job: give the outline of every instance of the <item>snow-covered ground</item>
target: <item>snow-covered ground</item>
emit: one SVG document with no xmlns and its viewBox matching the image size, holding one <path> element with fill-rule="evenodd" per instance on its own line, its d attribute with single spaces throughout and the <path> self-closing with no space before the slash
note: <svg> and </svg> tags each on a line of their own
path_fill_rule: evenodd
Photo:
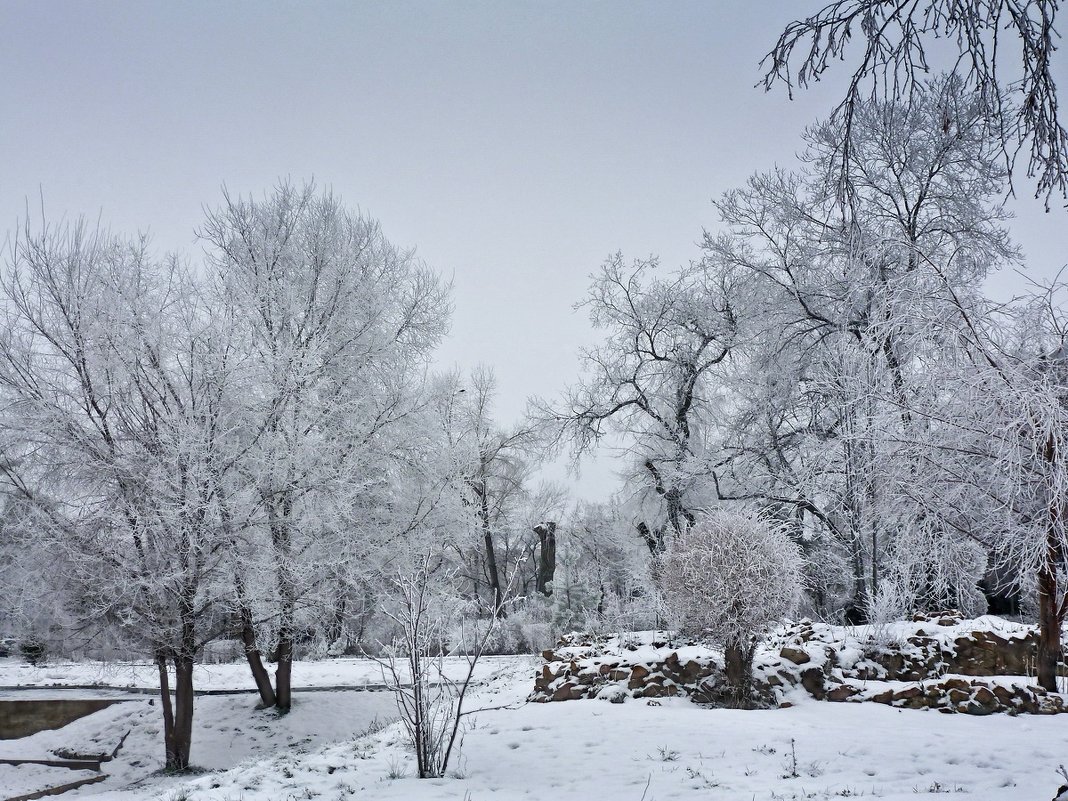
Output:
<svg viewBox="0 0 1068 801">
<path fill-rule="evenodd" d="M 32 794 L 48 787 L 65 786 L 81 780 L 91 779 L 99 775 L 92 771 L 84 770 L 76 770 L 32 764 L 14 765 L 0 764 L 0 798 L 9 798 Z"/>
<path fill-rule="evenodd" d="M 342 691 L 298 694 L 291 712 L 282 718 L 272 710 L 254 710 L 255 696 L 237 695 L 196 698 L 191 760 L 199 770 L 225 770 L 243 761 L 264 758 L 284 749 L 304 751 L 351 738 L 395 717 L 396 709 L 391 693 Z M 122 737 L 126 738 L 115 759 L 101 765 L 108 779 L 71 795 L 94 795 L 118 789 L 133 788 L 126 798 L 155 798 L 160 786 L 183 781 L 157 775 L 163 759 L 161 708 L 155 699 L 141 697 L 115 705 L 76 721 L 60 730 L 47 730 L 19 740 L 0 741 L 0 758 L 48 758 L 58 750 L 87 755 L 113 752 Z M 15 795 L 0 781 L 0 800 Z M 51 772 L 50 778 L 73 776 L 75 771 Z"/>
<path fill-rule="evenodd" d="M 751 711 L 701 708 L 683 699 L 629 699 L 620 704 L 593 700 L 527 704 L 536 662 L 530 658 L 495 659 L 472 705 L 507 707 L 477 712 L 464 736 L 463 750 L 447 779 L 418 780 L 399 723 L 356 737 L 395 712 L 388 693 L 330 692 L 300 694 L 289 717 L 251 710 L 252 698 L 236 696 L 198 698 L 192 760 L 209 773 L 183 780 L 155 775 L 160 759 L 158 706 L 145 699 L 114 706 L 57 732 L 45 732 L 1 747 L 76 743 L 101 746 L 132 730 L 117 760 L 103 766 L 110 779 L 72 794 L 97 801 L 139 801 L 143 799 L 187 799 L 191 801 L 274 801 L 363 798 L 402 801 L 514 799 L 665 801 L 672 799 L 826 799 L 858 797 L 902 800 L 950 793 L 978 801 L 1048 801 L 1062 782 L 1055 769 L 1068 759 L 1068 727 L 1064 716 L 993 715 L 982 717 L 897 709 L 877 704 L 844 704 L 803 700 L 791 708 Z M 339 663 L 333 676 L 355 683 Z"/>
<path fill-rule="evenodd" d="M 16 658 L 0 658 L 0 688 L 86 686 L 123 689 L 156 689 L 159 685 L 157 668 L 154 664 L 131 662 L 100 663 L 52 662 L 36 668 Z M 383 683 L 382 668 L 371 659 L 342 658 L 317 661 L 301 661 L 294 664 L 293 683 L 295 689 L 305 689 L 358 686 Z M 249 690 L 254 687 L 247 664 L 240 662 L 214 665 L 196 665 L 194 672 L 194 686 L 197 691 Z M 509 657 L 484 657 L 477 666 L 476 681 L 492 674 L 503 664 L 509 664 Z M 466 670 L 466 662 L 458 658 L 447 663 L 458 677 Z"/>
</svg>

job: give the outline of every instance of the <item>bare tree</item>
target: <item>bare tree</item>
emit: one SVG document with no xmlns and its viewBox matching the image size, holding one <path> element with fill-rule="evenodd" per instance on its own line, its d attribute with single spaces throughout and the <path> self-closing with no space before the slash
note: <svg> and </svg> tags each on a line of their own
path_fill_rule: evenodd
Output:
<svg viewBox="0 0 1068 801">
<path fill-rule="evenodd" d="M 517 562 L 517 557 L 526 552 L 531 533 L 520 521 L 521 510 L 529 497 L 529 481 L 534 468 L 533 453 L 537 438 L 533 427 L 524 422 L 506 428 L 495 421 L 492 406 L 496 395 L 496 380 L 492 370 L 479 366 L 471 374 L 469 381 L 463 383 L 456 375 L 448 379 L 451 387 L 443 396 L 442 420 L 448 443 L 462 463 L 461 469 L 464 475 L 464 495 L 477 521 L 480 550 L 471 561 L 475 564 L 468 572 L 476 597 L 485 585 L 491 594 L 486 607 L 501 616 L 508 614 L 502 589 L 513 581 L 507 567 Z"/>
<path fill-rule="evenodd" d="M 150 652 L 158 664 L 168 770 L 184 770 L 189 764 L 193 714 L 193 665 L 197 651 L 218 632 L 212 581 L 222 565 L 223 541 L 219 519 L 220 465 L 213 455 L 234 422 L 222 402 L 229 368 L 226 345 L 200 304 L 190 278 L 175 259 L 152 261 L 144 240 L 124 241 L 78 224 L 33 232 L 28 225 L 14 243 L 2 284 L 6 314 L 0 340 L 0 389 L 5 409 L 4 457 L 0 465 L 6 488 L 28 504 L 39 531 L 61 554 L 69 572 L 62 576 L 77 602 L 76 615 L 83 626 L 114 626 L 129 641 Z M 174 670 L 173 703 L 169 671 Z"/>
<path fill-rule="evenodd" d="M 465 717 L 478 711 L 464 708 L 468 693 L 473 686 L 474 673 L 501 615 L 494 612 L 485 626 L 477 627 L 465 621 L 464 603 L 455 585 L 455 575 L 438 555 L 424 554 L 411 565 L 385 577 L 397 609 L 387 612 L 400 632 L 387 651 L 387 657 L 379 660 L 396 695 L 402 722 L 413 745 L 419 778 L 437 778 L 444 776 L 450 762 L 462 744 L 462 725 Z M 456 676 L 449 670 L 446 657 L 450 653 L 462 660 Z M 460 642 L 450 643 L 447 635 L 457 619 L 460 623 Z"/>
<path fill-rule="evenodd" d="M 858 108 L 867 99 L 889 101 L 910 100 L 926 81 L 939 46 L 947 49 L 953 66 L 964 79 L 964 90 L 977 93 L 984 107 L 984 123 L 1001 144 L 1001 149 L 1010 167 L 1022 149 L 1029 148 L 1027 176 L 1036 180 L 1036 196 L 1068 195 L 1068 134 L 1060 117 L 1056 78 L 1057 32 L 1054 25 L 1060 2 L 1053 0 L 833 0 L 808 17 L 790 23 L 761 63 L 766 90 L 781 81 L 792 92 L 795 85 L 803 88 L 822 78 L 834 61 L 846 61 L 855 36 L 861 40 L 860 60 L 850 79 L 845 97 L 833 115 L 846 130 L 840 147 L 841 190 L 852 192 L 846 166 L 853 157 L 853 130 Z"/>
<path fill-rule="evenodd" d="M 738 322 L 736 278 L 728 272 L 717 270 L 709 263 L 698 263 L 661 275 L 656 260 L 637 261 L 629 267 L 617 253 L 595 274 L 587 299 L 578 305 L 588 307 L 593 326 L 605 330 L 606 342 L 582 355 L 586 374 L 558 406 L 536 401 L 540 416 L 559 426 L 581 454 L 610 433 L 618 437 L 636 465 L 628 478 L 644 507 L 636 521 L 641 535 L 653 553 L 661 551 L 667 539 L 693 521 L 695 512 L 707 499 L 700 482 L 709 475 L 702 465 L 704 437 L 718 415 L 715 371 L 725 365 L 736 341 Z"/>
<path fill-rule="evenodd" d="M 900 502 L 900 486 L 915 480 L 917 467 L 897 441 L 922 437 L 925 422 L 913 419 L 918 392 L 940 392 L 927 379 L 928 356 L 959 346 L 946 304 L 946 282 L 963 298 L 978 298 L 980 283 L 991 270 L 1020 258 L 1002 226 L 1007 214 L 992 199 L 1006 178 L 983 128 L 981 102 L 965 93 L 959 79 L 944 75 L 916 93 L 911 104 L 865 103 L 857 107 L 848 172 L 853 189 L 853 203 L 845 208 L 836 202 L 835 163 L 842 125 L 827 122 L 809 129 L 803 169 L 759 174 L 716 204 L 730 232 L 706 235 L 705 246 L 712 260 L 750 273 L 755 300 L 750 306 L 762 322 L 751 329 L 733 388 L 740 398 L 721 442 L 716 481 L 720 498 L 763 501 L 778 508 L 815 545 L 829 538 L 848 547 L 853 591 L 845 613 L 860 620 L 881 582 L 881 566 L 899 531 L 938 528 L 937 509 Z"/>
<path fill-rule="evenodd" d="M 320 194 L 311 183 L 299 188 L 284 183 L 262 201 L 224 196 L 223 208 L 210 213 L 200 233 L 214 271 L 218 300 L 243 350 L 242 399 L 247 441 L 238 466 L 255 492 L 235 519 L 247 538 L 262 541 L 270 557 L 273 592 L 276 670 L 275 705 L 284 710 L 291 705 L 291 668 L 301 605 L 308 602 L 321 574 L 317 557 L 338 559 L 337 549 L 353 543 L 335 524 L 360 493 L 382 480 L 372 457 L 383 431 L 410 411 L 412 376 L 421 377 L 420 364 L 442 335 L 449 310 L 446 291 L 435 274 L 385 239 L 375 221 L 349 212 L 329 193 Z"/>
<path fill-rule="evenodd" d="M 968 530 L 978 524 L 986 532 L 983 538 L 1008 576 L 1033 576 L 1038 605 L 1039 640 L 1037 666 L 1038 684 L 1051 691 L 1057 691 L 1057 669 L 1062 657 L 1062 630 L 1068 611 L 1068 400 L 1068 326 L 1062 301 L 1067 288 L 1054 284 L 1009 306 L 989 304 L 984 308 L 970 307 L 954 296 L 950 302 L 958 315 L 962 337 L 969 346 L 968 358 L 940 363 L 942 380 L 951 387 L 924 412 L 937 423 L 939 436 L 926 444 L 930 457 L 942 466 L 926 484 L 929 495 L 946 499 L 945 506 L 954 511 L 957 530 Z"/>
</svg>

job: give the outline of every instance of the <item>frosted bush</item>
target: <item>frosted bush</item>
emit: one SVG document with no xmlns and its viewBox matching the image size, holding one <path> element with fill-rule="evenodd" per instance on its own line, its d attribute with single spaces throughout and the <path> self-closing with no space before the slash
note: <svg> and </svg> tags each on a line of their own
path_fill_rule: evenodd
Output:
<svg viewBox="0 0 1068 801">
<path fill-rule="evenodd" d="M 896 580 L 888 580 L 883 581 L 868 605 L 867 616 L 870 624 L 867 639 L 870 644 L 879 647 L 887 647 L 901 644 L 902 640 L 901 634 L 892 624 L 907 615 L 909 595 Z"/>
<path fill-rule="evenodd" d="M 740 510 L 717 508 L 702 515 L 694 525 L 680 534 L 660 559 L 658 581 L 669 619 L 687 633 L 707 633 L 723 644 L 746 642 L 772 624 L 794 613 L 800 598 L 802 560 L 799 548 L 782 528 L 759 515 Z"/>
<path fill-rule="evenodd" d="M 800 550 L 783 528 L 763 516 L 746 511 L 720 507 L 706 512 L 689 528 L 680 533 L 659 560 L 657 578 L 667 618 L 683 632 L 708 636 L 724 647 L 727 678 L 733 703 L 746 706 L 750 701 L 751 663 L 757 637 L 771 625 L 793 614 L 800 600 L 802 559 Z"/>
</svg>

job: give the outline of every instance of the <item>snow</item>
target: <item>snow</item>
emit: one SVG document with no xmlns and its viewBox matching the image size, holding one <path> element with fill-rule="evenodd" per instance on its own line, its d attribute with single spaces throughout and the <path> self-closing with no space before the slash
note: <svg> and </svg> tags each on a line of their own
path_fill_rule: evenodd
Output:
<svg viewBox="0 0 1068 801">
<path fill-rule="evenodd" d="M 96 777 L 96 773 L 86 770 L 71 770 L 66 768 L 32 764 L 26 764 L 15 766 L 0 763 L 0 790 L 5 798 L 31 794 L 51 788 L 62 786 L 81 780 Z"/>
<path fill-rule="evenodd" d="M 113 706 L 57 732 L 44 732 L 17 742 L 23 751 L 28 740 L 41 749 L 71 742 L 101 750 L 127 729 L 132 731 L 117 759 L 104 765 L 107 781 L 75 791 L 72 797 L 108 801 L 186 798 L 190 801 L 287 801 L 362 797 L 393 801 L 509 801 L 513 799 L 665 801 L 672 799 L 829 799 L 859 797 L 898 800 L 954 793 L 975 801 L 1043 801 L 1054 797 L 1062 781 L 1056 767 L 1068 757 L 1068 729 L 1060 716 L 998 715 L 979 717 L 897 709 L 878 704 L 826 703 L 800 697 L 792 708 L 748 711 L 706 708 L 678 699 L 528 703 L 537 661 L 529 657 L 495 658 L 469 708 L 494 707 L 471 716 L 461 756 L 444 779 L 418 780 L 399 724 L 373 725 L 395 715 L 391 694 L 383 692 L 326 692 L 298 694 L 293 711 L 283 719 L 269 711 L 255 712 L 249 696 L 198 697 L 192 761 L 209 772 L 189 779 L 157 776 L 160 759 L 158 705 L 145 698 Z M 320 674 L 353 682 L 366 673 L 348 660 Z M 317 675 L 315 666 L 297 664 L 300 675 Z"/>
<path fill-rule="evenodd" d="M 155 664 L 132 662 L 57 662 L 35 667 L 15 658 L 0 658 L 0 698 L 5 689 L 21 687 L 52 687 L 77 686 L 123 689 L 155 690 L 159 687 L 158 670 Z M 379 685 L 383 683 L 381 666 L 373 660 L 357 658 L 339 658 L 319 661 L 302 661 L 295 663 L 293 673 L 294 690 Z M 196 691 L 211 691 L 250 690 L 252 686 L 248 665 L 240 663 L 197 665 L 194 670 L 194 686 Z M 477 682 L 492 674 L 503 664 L 507 664 L 507 658 L 483 657 L 474 678 Z M 447 663 L 453 672 L 446 675 L 458 677 L 465 673 L 467 663 L 462 660 L 452 660 Z"/>
</svg>

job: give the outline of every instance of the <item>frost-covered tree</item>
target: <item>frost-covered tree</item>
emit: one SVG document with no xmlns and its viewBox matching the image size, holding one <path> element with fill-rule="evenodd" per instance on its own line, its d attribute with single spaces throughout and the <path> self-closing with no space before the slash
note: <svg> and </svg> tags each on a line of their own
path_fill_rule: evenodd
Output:
<svg viewBox="0 0 1068 801">
<path fill-rule="evenodd" d="M 914 446 L 922 457 L 938 466 L 925 477 L 923 493 L 912 487 L 901 494 L 939 504 L 956 533 L 976 539 L 992 552 L 1000 575 L 1016 583 L 1013 589 L 1034 588 L 1040 631 L 1036 677 L 1042 686 L 1055 692 L 1057 667 L 1061 657 L 1061 634 L 1068 607 L 1065 572 L 1068 561 L 1068 460 L 1064 459 L 1068 442 L 1068 360 L 1065 356 L 1068 334 L 1063 301 L 1065 287 L 1053 286 L 1009 304 L 988 304 L 979 310 L 954 300 L 961 337 L 969 346 L 964 355 L 955 359 L 945 353 L 936 367 L 944 390 L 922 412 L 931 422 L 932 436 Z"/>
<path fill-rule="evenodd" d="M 60 583 L 80 627 L 114 627 L 134 649 L 151 655 L 158 664 L 168 770 L 188 768 L 193 718 L 193 664 L 197 652 L 221 627 L 213 587 L 226 550 L 220 510 L 223 499 L 222 465 L 215 456 L 236 422 L 223 401 L 230 364 L 226 343 L 177 258 L 153 259 L 143 239 L 125 240 L 78 224 L 32 230 L 28 224 L 14 242 L 2 281 L 5 315 L 0 338 L 0 393 L 5 411 L 2 474 L 6 490 L 19 498 L 29 524 L 58 556 L 40 579 Z M 173 671 L 174 701 L 168 685 Z"/>
<path fill-rule="evenodd" d="M 298 187 L 285 183 L 260 200 L 225 195 L 222 207 L 209 213 L 199 233 L 206 247 L 219 311 L 231 324 L 236 348 L 242 353 L 239 402 L 244 425 L 236 465 L 250 491 L 243 495 L 244 504 L 231 512 L 250 565 L 261 565 L 258 596 L 268 602 L 260 614 L 272 620 L 278 666 L 273 700 L 281 710 L 290 707 L 291 664 L 302 612 L 307 610 L 326 563 L 353 558 L 361 533 L 348 526 L 361 504 L 360 497 L 388 479 L 380 456 L 388 451 L 387 430 L 410 412 L 425 370 L 425 359 L 445 331 L 449 310 L 446 286 L 411 254 L 389 243 L 374 220 L 347 210 L 337 198 L 308 184 Z"/>
<path fill-rule="evenodd" d="M 463 496 L 477 523 L 477 548 L 462 546 L 463 572 L 471 583 L 474 597 L 481 598 L 485 589 L 488 593 L 484 606 L 499 615 L 507 615 L 507 608 L 503 601 L 503 588 L 511 583 L 522 586 L 523 580 L 513 581 L 509 571 L 519 564 L 527 564 L 535 535 L 522 514 L 530 499 L 532 474 L 535 467 L 536 434 L 532 426 L 524 422 L 505 428 L 494 419 L 493 409 L 496 393 L 496 380 L 491 368 L 477 367 L 466 381 L 455 375 L 445 378 L 449 388 L 444 389 L 441 419 L 447 443 L 461 463 L 457 466 L 464 476 Z"/>
<path fill-rule="evenodd" d="M 771 625 L 793 614 L 801 597 L 801 552 L 782 525 L 763 516 L 736 508 L 716 507 L 701 514 L 694 524 L 681 532 L 658 559 L 657 581 L 669 619 L 683 632 L 710 637 L 724 647 L 725 671 L 732 702 L 742 707 L 751 703 L 752 660 L 758 637 Z"/>
<path fill-rule="evenodd" d="M 840 187 L 848 196 L 854 188 L 847 165 L 854 157 L 851 133 L 857 124 L 858 111 L 867 100 L 907 104 L 924 91 L 931 68 L 944 58 L 960 72 L 962 93 L 976 96 L 982 107 L 981 125 L 997 144 L 1004 161 L 1011 166 L 1022 149 L 1030 149 L 1026 175 L 1037 180 L 1036 197 L 1057 192 L 1068 198 L 1068 137 L 1060 111 L 1057 91 L 1058 35 L 1055 24 L 1059 0 L 917 0 L 911 3 L 894 0 L 833 0 L 803 19 L 791 22 L 763 61 L 765 89 L 782 81 L 791 90 L 820 80 L 835 61 L 844 61 L 855 52 L 861 54 L 844 98 L 832 116 L 847 130 L 838 153 Z M 852 50 L 857 39 L 862 46 Z"/>
<path fill-rule="evenodd" d="M 642 629 L 655 625 L 656 617 L 655 597 L 651 591 L 651 555 L 645 544 L 634 536 L 634 524 L 629 509 L 618 504 L 579 502 L 557 527 L 557 565 L 552 602 L 554 631 L 606 629 L 612 631 Z"/>
<path fill-rule="evenodd" d="M 579 383 L 569 389 L 561 405 L 538 402 L 539 415 L 558 424 L 579 455 L 610 434 L 620 443 L 628 462 L 627 485 L 637 507 L 635 523 L 652 553 L 661 552 L 669 539 L 694 521 L 695 512 L 710 499 L 709 474 L 704 464 L 705 435 L 722 413 L 716 372 L 727 364 L 736 341 L 739 315 L 737 276 L 706 261 L 663 272 L 655 259 L 635 261 L 631 266 L 618 254 L 609 259 L 595 275 L 587 298 L 578 306 L 587 308 L 594 327 L 604 331 L 605 341 L 582 355 L 584 375 Z"/>
<path fill-rule="evenodd" d="M 713 261 L 746 271 L 752 278 L 752 312 L 763 324 L 751 333 L 734 384 L 737 402 L 721 448 L 715 482 L 721 498 L 758 501 L 776 508 L 814 548 L 837 544 L 847 549 L 853 580 L 846 614 L 860 620 L 883 579 L 883 569 L 899 533 L 924 528 L 942 537 L 937 509 L 901 502 L 900 487 L 917 481 L 921 468 L 900 442 L 923 438 L 926 424 L 910 411 L 930 388 L 926 368 L 932 356 L 960 346 L 947 307 L 947 287 L 971 303 L 988 271 L 1019 258 L 1001 225 L 1007 216 L 995 199 L 1006 175 L 983 125 L 983 104 L 948 75 L 917 91 L 911 104 L 869 103 L 858 106 L 851 132 L 832 122 L 811 128 L 801 170 L 757 174 L 744 189 L 727 193 L 716 205 L 729 232 L 706 235 L 705 247 Z M 847 167 L 855 196 L 848 208 L 836 202 L 835 162 L 846 134 L 852 143 Z M 933 594 L 917 603 L 940 603 Z"/>
</svg>

